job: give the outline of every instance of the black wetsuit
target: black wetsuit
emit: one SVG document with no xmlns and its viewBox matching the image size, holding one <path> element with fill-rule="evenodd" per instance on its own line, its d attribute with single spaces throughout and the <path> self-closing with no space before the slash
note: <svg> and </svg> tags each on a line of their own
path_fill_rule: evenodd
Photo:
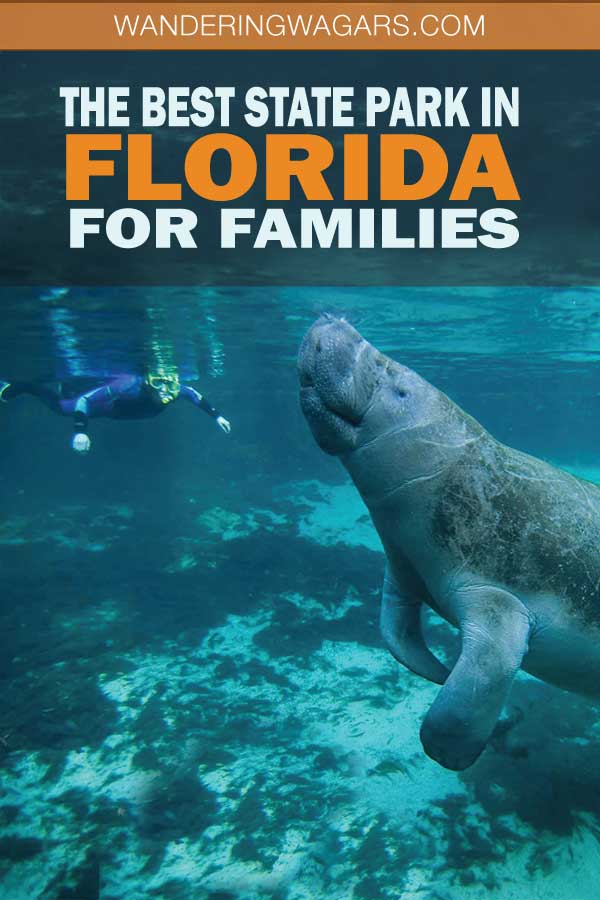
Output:
<svg viewBox="0 0 600 900">
<path fill-rule="evenodd" d="M 215 419 L 220 415 L 205 397 L 187 384 L 180 387 L 179 394 L 168 403 L 163 403 L 157 391 L 141 376 L 122 374 L 113 377 L 105 383 L 92 382 L 88 379 L 75 379 L 55 384 L 41 384 L 21 382 L 10 383 L 4 390 L 2 398 L 8 400 L 25 393 L 36 396 L 55 412 L 61 415 L 73 417 L 76 432 L 86 432 L 89 418 L 104 417 L 119 419 L 137 419 L 157 416 L 179 398 L 184 398 Z"/>
</svg>

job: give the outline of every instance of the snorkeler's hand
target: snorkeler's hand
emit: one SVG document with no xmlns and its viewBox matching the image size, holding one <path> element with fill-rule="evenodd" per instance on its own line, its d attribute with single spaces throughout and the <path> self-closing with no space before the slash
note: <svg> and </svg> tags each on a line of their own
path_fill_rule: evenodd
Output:
<svg viewBox="0 0 600 900">
<path fill-rule="evenodd" d="M 229 421 L 222 416 L 218 416 L 216 419 L 218 426 L 227 434 L 229 434 L 231 430 L 231 426 Z"/>
<path fill-rule="evenodd" d="M 91 441 L 88 435 L 84 433 L 76 433 L 73 437 L 72 442 L 72 446 L 73 450 L 79 453 L 85 453 L 89 452 L 91 445 Z"/>
</svg>

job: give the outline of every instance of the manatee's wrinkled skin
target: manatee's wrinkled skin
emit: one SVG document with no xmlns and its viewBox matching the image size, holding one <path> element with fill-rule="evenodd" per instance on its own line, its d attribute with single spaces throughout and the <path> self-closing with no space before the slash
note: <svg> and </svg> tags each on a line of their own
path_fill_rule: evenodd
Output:
<svg viewBox="0 0 600 900">
<path fill-rule="evenodd" d="M 385 643 L 396 659 L 417 674 L 443 686 L 422 725 L 421 737 L 426 753 L 447 768 L 461 770 L 475 762 L 489 740 L 518 668 L 562 688 L 600 698 L 600 488 L 499 443 L 451 400 L 412 371 L 381 354 L 345 321 L 324 315 L 308 332 L 299 351 L 301 406 L 317 442 L 325 452 L 339 456 L 366 503 L 385 550 L 387 561 L 382 600 L 381 627 Z M 450 674 L 426 647 L 421 628 L 421 607 L 424 602 L 461 631 L 461 653 Z"/>
</svg>

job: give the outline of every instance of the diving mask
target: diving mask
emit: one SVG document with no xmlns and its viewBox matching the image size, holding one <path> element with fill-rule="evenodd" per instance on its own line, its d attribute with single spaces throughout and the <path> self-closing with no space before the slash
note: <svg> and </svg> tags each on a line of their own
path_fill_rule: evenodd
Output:
<svg viewBox="0 0 600 900">
<path fill-rule="evenodd" d="M 156 391 L 162 404 L 168 404 L 177 398 L 180 392 L 180 385 L 179 378 L 176 374 L 154 373 L 147 376 L 146 381 L 151 388 Z"/>
</svg>

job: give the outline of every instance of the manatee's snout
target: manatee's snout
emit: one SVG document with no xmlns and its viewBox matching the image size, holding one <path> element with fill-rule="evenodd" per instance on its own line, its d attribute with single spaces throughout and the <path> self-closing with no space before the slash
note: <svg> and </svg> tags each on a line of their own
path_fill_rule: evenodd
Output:
<svg viewBox="0 0 600 900">
<path fill-rule="evenodd" d="M 299 372 L 301 388 L 307 387 L 316 389 L 321 399 L 332 411 L 354 423 L 359 422 L 364 412 L 364 407 L 370 398 L 365 390 L 361 390 L 362 380 L 356 369 L 357 358 L 360 352 L 369 346 L 356 330 L 344 320 L 325 315 L 314 323 L 305 336 L 299 352 Z"/>
<path fill-rule="evenodd" d="M 301 406 L 318 443 L 327 453 L 339 454 L 352 449 L 356 443 L 357 429 L 371 402 L 376 381 L 372 361 L 374 350 L 351 325 L 342 319 L 324 315 L 316 321 L 307 333 L 300 348 L 298 360 Z"/>
</svg>

